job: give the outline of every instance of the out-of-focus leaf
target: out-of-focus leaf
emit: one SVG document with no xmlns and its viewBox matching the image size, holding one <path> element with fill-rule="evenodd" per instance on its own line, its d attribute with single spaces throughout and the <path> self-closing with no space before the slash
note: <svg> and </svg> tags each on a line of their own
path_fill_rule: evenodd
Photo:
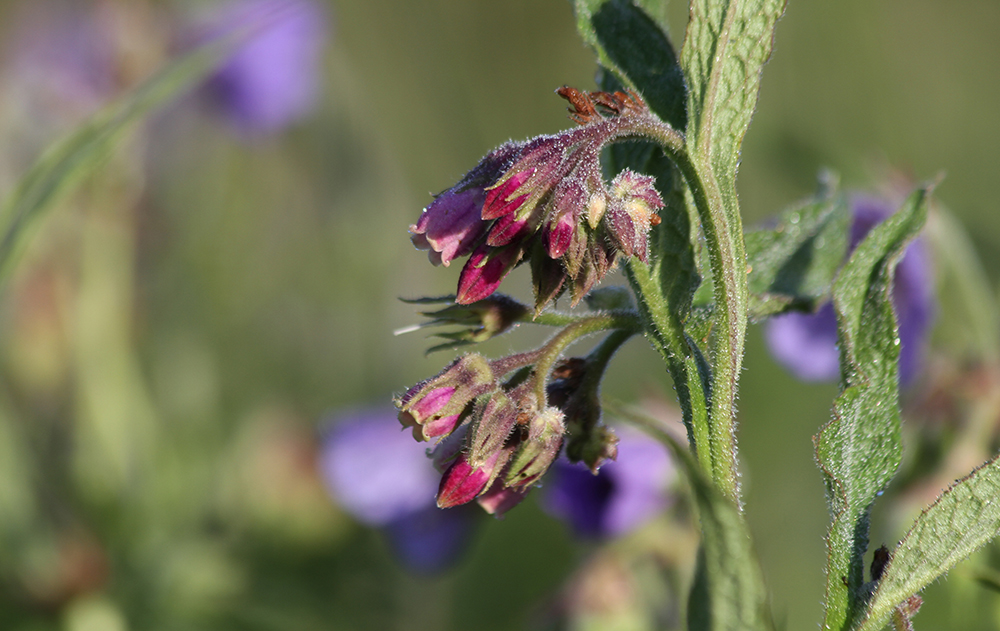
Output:
<svg viewBox="0 0 1000 631">
<path fill-rule="evenodd" d="M 928 218 L 927 235 L 934 257 L 938 296 L 939 320 L 943 326 L 938 327 L 937 336 L 959 356 L 979 360 L 993 364 L 1000 362 L 1000 309 L 988 278 L 975 252 L 975 248 L 960 222 L 944 208 L 936 204 Z"/>
<path fill-rule="evenodd" d="M 21 179 L 0 205 L 0 283 L 9 276 L 13 261 L 24 246 L 33 226 L 44 213 L 85 178 L 103 165 L 108 156 L 130 127 L 158 106 L 189 89 L 205 78 L 246 33 L 235 33 L 231 36 L 213 40 L 178 58 L 121 99 L 93 117 L 70 135 L 49 148 Z"/>
<path fill-rule="evenodd" d="M 839 196 L 814 201 L 784 213 L 774 228 L 751 231 L 746 234 L 746 247 L 749 268 L 750 308 L 751 318 L 759 319 L 791 310 L 812 310 L 827 293 L 847 251 L 850 214 L 846 200 Z"/>
<path fill-rule="evenodd" d="M 995 458 L 946 490 L 931 506 L 924 510 L 893 553 L 858 629 L 862 631 L 877 631 L 886 625 L 893 610 L 910 596 L 914 595 L 1000 533 L 1000 460 Z"/>
<path fill-rule="evenodd" d="M 688 628 L 692 631 L 755 631 L 773 628 L 761 571 L 753 549 L 750 535 L 739 509 L 717 489 L 685 447 L 680 444 L 655 421 L 643 415 L 611 406 L 616 415 L 641 427 L 668 448 L 685 473 L 691 486 L 698 511 L 702 534 L 702 544 L 699 551 L 696 572 L 688 605 Z"/>
<path fill-rule="evenodd" d="M 684 130 L 686 122 L 686 94 L 684 78 L 675 52 L 665 31 L 644 11 L 629 0 L 574 0 L 578 29 L 582 37 L 597 53 L 601 66 L 612 70 L 624 86 L 634 89 L 640 93 L 655 113 L 678 130 Z"/>
<path fill-rule="evenodd" d="M 893 272 L 908 242 L 915 237 L 926 219 L 929 189 L 920 189 L 908 198 L 900 210 L 870 232 L 838 275 L 833 287 L 833 300 L 837 314 L 842 373 L 841 392 L 834 404 L 834 416 L 815 437 L 818 463 L 823 470 L 832 520 L 827 540 L 828 554 L 825 629 L 850 629 L 863 612 L 866 596 L 863 572 L 863 558 L 868 546 L 870 511 L 876 496 L 883 491 L 898 467 L 902 452 L 898 398 L 898 367 L 899 341 L 892 301 Z"/>
</svg>

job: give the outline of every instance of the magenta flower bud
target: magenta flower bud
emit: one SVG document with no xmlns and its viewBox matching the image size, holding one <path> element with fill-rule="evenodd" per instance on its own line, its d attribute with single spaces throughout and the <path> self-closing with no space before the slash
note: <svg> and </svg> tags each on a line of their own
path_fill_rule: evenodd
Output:
<svg viewBox="0 0 1000 631">
<path fill-rule="evenodd" d="M 439 195 L 423 212 L 415 225 L 410 226 L 411 240 L 418 249 L 428 249 L 431 263 L 448 266 L 454 258 L 468 255 L 485 231 L 487 224 L 481 220 L 480 213 L 485 195 L 482 189 L 474 188 L 457 192 L 450 190 Z"/>
<path fill-rule="evenodd" d="M 486 244 L 492 247 L 498 247 L 507 245 L 526 236 L 531 231 L 530 228 L 528 218 L 520 218 L 517 213 L 510 213 L 498 219 L 493 225 L 487 237 Z"/>
<path fill-rule="evenodd" d="M 558 408 L 547 407 L 533 418 L 529 423 L 527 439 L 522 440 L 507 469 L 504 480 L 506 486 L 523 488 L 534 484 L 549 468 L 558 456 L 562 445 L 565 432 L 564 415 Z"/>
<path fill-rule="evenodd" d="M 561 213 L 552 223 L 545 234 L 546 243 L 546 247 L 549 258 L 558 259 L 562 257 L 569 249 L 575 232 L 576 222 L 574 217 L 572 211 Z"/>
<path fill-rule="evenodd" d="M 470 256 L 458 280 L 457 303 L 468 304 L 492 295 L 508 272 L 526 256 L 531 259 L 538 312 L 569 287 L 575 304 L 614 267 L 618 252 L 647 260 L 649 228 L 660 221 L 656 211 L 664 205 L 651 177 L 623 170 L 608 187 L 603 178 L 599 155 L 605 145 L 623 138 L 641 135 L 649 122 L 659 122 L 638 95 L 631 93 L 586 93 L 564 87 L 556 92 L 571 102 L 571 117 L 582 126 L 554 135 L 537 137 L 527 142 L 505 144 L 487 156 L 455 186 L 437 197 L 411 229 L 416 247 L 429 250 L 432 262 L 446 264 L 465 253 Z M 544 263 L 541 258 L 561 261 L 562 268 Z"/>
<path fill-rule="evenodd" d="M 528 198 L 528 194 L 524 193 L 517 196 L 518 191 L 534 173 L 536 169 L 529 169 L 514 174 L 488 192 L 482 210 L 482 219 L 489 220 L 500 218 L 518 210 Z"/>
<path fill-rule="evenodd" d="M 449 508 L 470 502 L 482 493 L 497 476 L 509 456 L 509 451 L 496 451 L 487 461 L 476 467 L 471 465 L 464 454 L 460 454 L 454 462 L 443 475 L 440 484 L 437 497 L 437 504 L 439 508 Z"/>
<path fill-rule="evenodd" d="M 467 461 L 473 466 L 480 466 L 505 447 L 507 440 L 517 423 L 519 415 L 519 406 L 505 393 L 501 390 L 493 393 L 489 400 L 483 406 L 481 410 L 477 410 L 473 414 L 474 421 L 471 429 L 471 437 L 468 447 Z"/>
<path fill-rule="evenodd" d="M 469 304 L 487 298 L 498 288 L 502 280 L 521 258 L 522 251 L 514 246 L 507 246 L 503 248 L 493 249 L 482 245 L 468 260 L 460 275 L 456 302 L 460 304 Z"/>
<path fill-rule="evenodd" d="M 607 208 L 609 232 L 620 250 L 628 256 L 636 256 L 645 262 L 648 258 L 648 234 L 651 226 L 659 224 L 660 219 L 656 212 L 664 206 L 662 198 L 654 186 L 654 178 L 625 170 L 618 174 L 611 184 L 612 202 Z"/>
<path fill-rule="evenodd" d="M 530 490 L 530 488 L 517 489 L 505 487 L 499 480 L 494 482 L 491 487 L 477 498 L 477 503 L 489 514 L 499 518 L 522 501 Z"/>
<path fill-rule="evenodd" d="M 456 360 L 437 376 L 413 386 L 397 402 L 400 423 L 405 427 L 412 427 L 414 438 L 420 441 L 449 434 L 458 424 L 475 398 L 496 388 L 497 384 L 488 362 L 483 356 L 472 353 Z"/>
</svg>

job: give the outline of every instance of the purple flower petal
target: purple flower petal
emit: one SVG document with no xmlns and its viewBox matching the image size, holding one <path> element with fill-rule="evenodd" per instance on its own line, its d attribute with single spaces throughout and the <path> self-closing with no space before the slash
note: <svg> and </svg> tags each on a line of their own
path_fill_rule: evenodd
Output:
<svg viewBox="0 0 1000 631">
<path fill-rule="evenodd" d="M 769 321 L 765 331 L 765 337 L 772 355 L 798 378 L 804 381 L 814 382 L 835 380 L 839 375 L 839 351 L 837 345 L 837 327 L 835 311 L 832 303 L 826 303 L 816 314 L 791 313 L 778 316 Z"/>
<path fill-rule="evenodd" d="M 578 535 L 588 537 L 619 536 L 635 529 L 664 510 L 672 501 L 670 487 L 676 475 L 673 463 L 662 445 L 640 433 L 622 427 L 619 431 L 618 460 L 606 463 L 595 476 L 583 464 L 572 464 L 565 460 L 558 461 L 543 486 L 542 505 L 547 512 L 568 522 Z"/>
<path fill-rule="evenodd" d="M 457 562 L 469 543 L 478 510 L 471 506 L 463 506 L 445 510 L 430 506 L 423 510 L 405 515 L 389 523 L 385 530 L 390 546 L 401 564 L 413 571 L 421 573 L 433 573 L 446 569 Z"/>
<path fill-rule="evenodd" d="M 370 525 L 382 526 L 433 505 L 440 477 L 422 446 L 414 442 L 410 433 L 401 428 L 393 408 L 362 411 L 336 419 L 324 440 L 320 464 L 323 476 L 337 502 L 360 521 Z"/>
<path fill-rule="evenodd" d="M 326 16 L 321 4 L 308 0 L 244 0 L 226 5 L 213 21 L 216 33 L 228 33 L 240 28 L 255 29 L 249 41 L 238 49 L 210 81 L 209 88 L 224 111 L 242 132 L 250 134 L 276 132 L 310 112 L 316 104 L 321 76 L 320 61 L 326 38 Z"/>
</svg>

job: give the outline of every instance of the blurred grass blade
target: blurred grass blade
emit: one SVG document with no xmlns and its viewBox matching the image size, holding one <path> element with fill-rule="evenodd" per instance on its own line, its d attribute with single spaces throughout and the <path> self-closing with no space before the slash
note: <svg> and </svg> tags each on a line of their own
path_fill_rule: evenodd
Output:
<svg viewBox="0 0 1000 631">
<path fill-rule="evenodd" d="M 0 286 L 5 282 L 39 218 L 86 177 L 98 170 L 131 126 L 162 104 L 178 96 L 204 80 L 247 33 L 242 31 L 229 36 L 213 40 L 181 56 L 117 101 L 97 114 L 68 136 L 49 148 L 21 179 L 0 206 Z"/>
<path fill-rule="evenodd" d="M 828 552 L 825 629 L 836 630 L 851 628 L 863 612 L 866 597 L 863 558 L 868 546 L 870 512 L 876 496 L 882 492 L 898 468 L 902 452 L 898 394 L 898 369 L 899 341 L 892 300 L 893 272 L 907 245 L 923 226 L 927 212 L 929 187 L 912 194 L 899 211 L 872 230 L 854 252 L 834 283 L 833 298 L 837 313 L 839 342 L 841 350 L 841 392 L 834 404 L 834 416 L 814 438 L 817 460 L 823 472 L 832 519 L 827 540 Z"/>
<path fill-rule="evenodd" d="M 611 413 L 639 427 L 668 448 L 675 460 L 684 471 L 691 486 L 698 509 L 702 540 L 688 606 L 688 629 L 692 631 L 761 631 L 774 628 L 767 602 L 767 595 L 749 532 L 738 507 L 713 484 L 688 450 L 662 428 L 659 422 L 642 414 L 612 404 L 607 406 Z"/>
<path fill-rule="evenodd" d="M 929 507 L 920 515 L 894 552 L 873 596 L 865 616 L 858 628 L 861 631 L 878 631 L 888 622 L 893 609 L 937 579 L 959 562 L 1000 534 L 1000 459 L 995 458 L 949 488 Z"/>
</svg>

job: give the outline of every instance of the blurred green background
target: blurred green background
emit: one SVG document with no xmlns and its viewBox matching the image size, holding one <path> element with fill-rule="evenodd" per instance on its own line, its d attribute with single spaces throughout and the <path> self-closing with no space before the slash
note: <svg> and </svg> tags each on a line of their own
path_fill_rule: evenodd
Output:
<svg viewBox="0 0 1000 631">
<path fill-rule="evenodd" d="M 244 140 L 189 97 L 160 113 L 43 223 L 0 300 L 0 629 L 550 629 L 551 599 L 595 545 L 578 543 L 529 501 L 502 521 L 485 520 L 468 555 L 453 572 L 432 578 L 410 576 L 396 566 L 379 534 L 358 525 L 330 500 L 315 470 L 319 427 L 331 412 L 376 404 L 441 369 L 447 354 L 424 357 L 421 335 L 393 337 L 390 331 L 416 321 L 414 309 L 396 298 L 452 292 L 459 268 L 432 268 L 409 243 L 407 229 L 434 192 L 447 188 L 496 144 L 569 127 L 557 86 L 593 87 L 594 58 L 576 36 L 570 3 L 563 0 L 346 0 L 329 3 L 330 29 L 319 108 L 283 134 Z M 836 170 L 847 188 L 876 189 L 888 179 L 920 181 L 946 173 L 937 195 L 964 221 L 995 285 L 1000 271 L 1000 214 L 994 209 L 1000 102 L 1000 3 L 975 0 L 791 1 L 763 79 L 758 112 L 745 142 L 739 183 L 746 224 L 753 225 L 812 192 L 820 168 Z M 835 385 L 801 385 L 772 362 L 755 326 L 750 333 L 739 410 L 746 508 L 779 620 L 789 629 L 812 628 L 821 616 L 826 515 L 821 477 L 813 461 L 811 437 L 828 416 Z M 6 193 L 42 147 L 72 127 L 85 111 L 45 118 L 23 98 L 26 86 L 0 74 L 0 193 Z M 124 87 L 161 64 L 171 49 L 170 16 L 194 10 L 203 3 L 123 1 Z M 927 592 L 917 628 L 997 628 L 997 596 L 977 586 L 962 566 Z M 616 360 L 604 392 L 620 400 L 673 392 L 658 357 L 638 339 Z M 15 40 L 20 3 L 2 2 L 0 23 L 5 41 Z M 538 334 L 520 331 L 489 346 L 494 354 L 525 348 Z M 665 10 L 676 46 L 682 41 L 686 7 L 675 0 Z M 895 543 L 900 527 L 885 520 L 874 527 L 873 542 Z M 529 285 L 520 270 L 503 288 L 523 298 Z"/>
</svg>

